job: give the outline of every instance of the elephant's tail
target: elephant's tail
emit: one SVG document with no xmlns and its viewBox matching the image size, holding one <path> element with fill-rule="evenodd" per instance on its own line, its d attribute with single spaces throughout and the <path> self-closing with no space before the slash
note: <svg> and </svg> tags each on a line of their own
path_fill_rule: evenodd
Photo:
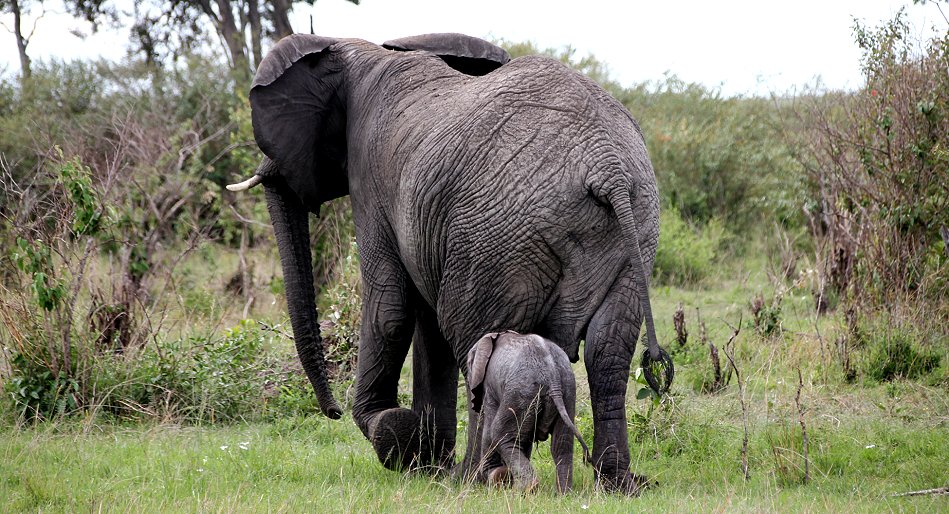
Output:
<svg viewBox="0 0 949 514">
<path fill-rule="evenodd" d="M 589 449 L 576 425 L 570 418 L 563 401 L 562 394 L 559 389 L 550 391 L 551 399 L 555 406 L 564 425 L 569 428 L 580 444 L 583 450 L 584 458 L 584 463 L 592 464 L 592 461 Z"/>
<path fill-rule="evenodd" d="M 592 464 L 592 461 L 589 449 L 580 432 L 571 418 L 567 410 L 563 400 L 563 393 L 561 387 L 565 380 L 563 376 L 557 376 L 550 385 L 549 394 L 552 402 L 553 402 L 563 424 L 570 429 L 579 442 L 583 450 L 585 463 Z M 543 347 L 548 368 L 556 371 L 557 374 L 561 373 L 561 367 L 557 366 L 550 345 L 554 344 L 546 341 Z M 565 365 L 569 366 L 566 356 L 564 354 L 562 358 Z M 558 347 L 556 351 L 563 353 Z"/>
<path fill-rule="evenodd" d="M 656 335 L 648 290 L 648 277 L 641 251 L 639 233 L 637 220 L 634 212 L 629 188 L 624 184 L 615 184 L 604 191 L 606 199 L 616 214 L 622 233 L 623 238 L 630 254 L 630 259 L 637 284 L 637 295 L 646 325 L 646 337 L 648 348 L 648 360 L 644 358 L 644 364 L 649 361 L 656 363 L 661 362 L 666 366 L 666 382 L 660 386 L 655 379 L 649 381 L 651 387 L 659 394 L 668 391 L 674 373 L 671 359 L 659 346 Z M 643 369 L 647 374 L 647 379 L 653 377 L 651 370 Z"/>
</svg>

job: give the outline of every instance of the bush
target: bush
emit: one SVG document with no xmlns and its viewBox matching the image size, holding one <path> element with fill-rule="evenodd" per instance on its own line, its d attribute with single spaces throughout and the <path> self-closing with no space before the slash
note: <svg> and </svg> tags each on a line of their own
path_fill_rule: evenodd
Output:
<svg viewBox="0 0 949 514">
<path fill-rule="evenodd" d="M 121 417 L 152 417 L 193 422 L 223 422 L 259 418 L 264 415 L 287 414 L 275 411 L 274 405 L 280 406 L 288 402 L 281 398 L 285 394 L 292 396 L 296 393 L 286 386 L 297 383 L 304 374 L 293 366 L 297 359 L 274 331 L 263 330 L 254 320 L 244 320 L 220 336 L 195 336 L 149 346 L 127 354 L 104 355 L 96 358 L 93 389 L 99 392 L 94 403 L 105 412 Z"/>
<path fill-rule="evenodd" d="M 79 405 L 79 383 L 67 374 L 56 374 L 45 361 L 23 353 L 14 352 L 10 360 L 10 375 L 4 383 L 4 390 L 12 401 L 12 406 L 20 419 L 47 419 L 64 415 L 77 409 Z"/>
<path fill-rule="evenodd" d="M 221 187 L 236 166 L 249 169 L 259 156 L 247 143 L 251 130 L 247 100 L 239 101 L 216 65 L 192 61 L 170 73 L 131 63 L 56 62 L 35 67 L 32 80 L 13 86 L 0 81 L 0 166 L 3 177 L 0 186 L 0 335 L 3 345 L 2 369 L 7 396 L 26 418 L 44 418 L 102 406 L 108 392 L 100 387 L 98 372 L 116 378 L 107 389 L 132 382 L 117 409 L 154 408 L 159 390 L 182 392 L 175 384 L 182 369 L 169 354 L 154 358 L 172 335 L 161 333 L 170 308 L 220 318 L 227 309 L 203 283 L 198 286 L 178 280 L 174 269 L 203 241 L 213 238 L 232 243 L 246 240 L 253 223 L 240 224 L 228 209 L 228 194 Z M 239 210 L 252 221 L 266 218 L 264 202 Z M 212 403 L 204 408 L 197 418 L 216 417 L 222 409 Z M 241 198 L 249 203 L 264 194 L 257 190 Z M 106 363 L 115 364 L 116 369 L 101 369 Z M 198 343 L 180 342 L 188 349 Z"/>
<path fill-rule="evenodd" d="M 931 301 L 934 308 L 943 309 L 949 266 L 940 230 L 949 225 L 949 148 L 949 76 L 944 72 L 949 66 L 949 33 L 922 44 L 915 41 L 901 11 L 894 19 L 874 29 L 855 24 L 856 40 L 861 49 L 865 89 L 853 94 L 822 95 L 802 98 L 797 110 L 802 129 L 797 131 L 799 159 L 807 171 L 811 198 L 808 204 L 811 226 L 822 257 L 821 270 L 828 282 L 843 296 L 878 306 L 897 306 L 909 299 L 911 303 Z"/>
<path fill-rule="evenodd" d="M 672 207 L 663 209 L 660 214 L 660 235 L 653 272 L 658 282 L 676 285 L 694 285 L 700 283 L 711 274 L 724 236 L 724 230 L 721 224 L 713 220 L 701 228 L 694 228 L 684 221 L 677 209 Z"/>
<path fill-rule="evenodd" d="M 750 303 L 750 309 L 753 317 L 752 321 L 755 332 L 762 337 L 770 337 L 782 333 L 782 306 L 784 295 L 789 291 L 780 286 L 775 292 L 770 302 L 765 301 L 763 295 L 759 294 L 754 297 Z"/>
<path fill-rule="evenodd" d="M 939 367 L 942 356 L 921 346 L 914 334 L 899 327 L 888 327 L 879 329 L 869 336 L 873 339 L 868 344 L 869 355 L 865 365 L 865 372 L 868 377 L 880 382 L 890 381 L 899 378 L 903 378 L 911 380 L 919 378 L 931 372 Z"/>
<path fill-rule="evenodd" d="M 801 171 L 783 137 L 779 108 L 768 100 L 757 98 L 724 98 L 716 91 L 697 84 L 686 83 L 673 76 L 655 84 L 644 84 L 624 90 L 619 98 L 641 125 L 664 203 L 675 207 L 684 219 L 698 224 L 717 219 L 732 231 L 755 228 L 763 217 L 774 218 L 785 226 L 801 225 L 800 205 L 804 196 L 800 179 Z"/>
</svg>

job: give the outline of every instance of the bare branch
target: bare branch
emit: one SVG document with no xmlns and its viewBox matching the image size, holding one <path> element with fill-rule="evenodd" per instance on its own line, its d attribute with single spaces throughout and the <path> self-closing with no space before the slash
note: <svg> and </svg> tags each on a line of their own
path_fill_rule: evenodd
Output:
<svg viewBox="0 0 949 514">
<path fill-rule="evenodd" d="M 740 315 L 737 328 L 733 327 L 733 333 L 724 347 L 724 352 L 735 374 L 739 389 L 739 401 L 742 409 L 743 435 L 741 454 L 741 464 L 743 476 L 746 481 L 750 480 L 750 474 L 748 460 L 748 409 L 745 400 L 745 391 L 744 382 L 741 380 L 740 373 L 733 357 L 733 346 L 735 341 L 741 330 L 743 315 Z"/>
<path fill-rule="evenodd" d="M 803 381 L 801 371 L 799 367 L 797 370 L 799 381 L 795 401 L 799 416 L 799 420 L 802 430 L 802 435 L 804 467 L 805 472 L 803 481 L 805 485 L 810 482 L 808 444 L 808 439 L 805 421 L 804 418 L 804 410 L 800 400 L 803 387 Z"/>
<path fill-rule="evenodd" d="M 37 16 L 33 21 L 33 25 L 30 31 L 29 35 L 24 38 L 28 44 L 34 35 L 37 28 L 38 23 L 48 12 L 45 6 L 43 6 L 42 13 Z"/>
<path fill-rule="evenodd" d="M 243 223 L 263 227 L 261 228 L 272 229 L 272 226 L 264 223 L 259 222 L 255 220 L 247 218 L 241 215 L 232 204 L 229 207 L 239 221 Z"/>
<path fill-rule="evenodd" d="M 890 495 L 890 497 L 906 497 L 911 496 L 934 495 L 949 495 L 949 486 L 944 486 L 944 487 L 906 492 L 894 494 Z"/>
</svg>

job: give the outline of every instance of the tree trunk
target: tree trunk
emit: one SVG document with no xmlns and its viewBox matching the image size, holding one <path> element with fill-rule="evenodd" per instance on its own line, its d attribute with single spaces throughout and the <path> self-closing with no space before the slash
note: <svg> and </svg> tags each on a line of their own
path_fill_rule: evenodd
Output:
<svg viewBox="0 0 949 514">
<path fill-rule="evenodd" d="M 247 44 L 246 36 L 249 24 L 249 8 L 246 0 L 237 0 L 237 11 L 239 22 L 238 32 L 240 36 L 242 48 L 244 54 L 250 61 L 250 50 Z"/>
<path fill-rule="evenodd" d="M 273 0 L 273 20 L 276 33 L 276 40 L 278 40 L 294 33 L 289 20 L 288 16 L 291 5 L 291 0 Z"/>
<path fill-rule="evenodd" d="M 251 29 L 251 41 L 254 68 L 258 67 L 262 59 L 262 32 L 259 5 L 257 0 L 247 0 L 248 18 Z"/>
<path fill-rule="evenodd" d="M 11 0 L 11 6 L 14 16 L 14 34 L 16 39 L 21 67 L 22 80 L 31 78 L 31 62 L 29 57 L 25 51 L 29 41 L 23 36 L 21 25 L 22 25 L 21 10 L 18 0 Z"/>
<path fill-rule="evenodd" d="M 246 75 L 249 71 L 249 68 L 242 38 L 242 34 L 237 28 L 230 0 L 217 0 L 219 13 L 218 22 L 218 29 L 228 48 L 231 57 L 232 67 L 242 75 Z"/>
<path fill-rule="evenodd" d="M 240 79 L 249 79 L 249 66 L 243 41 L 243 34 L 237 27 L 230 0 L 216 0 L 217 13 L 209 0 L 200 0 L 196 3 L 204 13 L 209 17 L 218 33 L 222 38 L 227 48 L 230 59 L 231 68 L 237 72 Z"/>
</svg>

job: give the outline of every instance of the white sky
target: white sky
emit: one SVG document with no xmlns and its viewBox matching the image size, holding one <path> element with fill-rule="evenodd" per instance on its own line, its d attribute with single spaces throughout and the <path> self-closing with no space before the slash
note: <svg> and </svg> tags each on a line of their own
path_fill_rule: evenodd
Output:
<svg viewBox="0 0 949 514">
<path fill-rule="evenodd" d="M 308 32 L 311 13 L 317 34 L 341 37 L 357 37 L 378 43 L 391 38 L 431 32 L 460 32 L 475 36 L 501 38 L 513 41 L 534 41 L 540 48 L 574 46 L 578 56 L 592 54 L 610 67 L 613 77 L 625 85 L 661 79 L 670 72 L 687 81 L 718 87 L 727 95 L 782 93 L 820 79 L 825 87 L 853 89 L 860 86 L 859 52 L 851 36 L 854 16 L 874 26 L 891 17 L 905 4 L 911 25 L 919 35 L 949 30 L 949 25 L 932 1 L 924 6 L 912 5 L 911 0 L 802 0 L 778 2 L 766 0 L 681 0 L 677 1 L 609 0 L 461 0 L 361 0 L 359 7 L 342 0 L 319 0 L 313 8 L 301 3 L 291 17 L 295 31 Z M 28 51 L 34 61 L 54 57 L 67 59 L 99 57 L 120 59 L 126 54 L 127 33 L 104 32 L 81 39 L 69 33 L 73 29 L 90 32 L 83 22 L 49 12 L 39 23 Z M 14 39 L 0 28 L 0 73 L 15 74 L 20 68 Z M 11 28 L 12 15 L 2 15 L 0 21 Z"/>
</svg>

